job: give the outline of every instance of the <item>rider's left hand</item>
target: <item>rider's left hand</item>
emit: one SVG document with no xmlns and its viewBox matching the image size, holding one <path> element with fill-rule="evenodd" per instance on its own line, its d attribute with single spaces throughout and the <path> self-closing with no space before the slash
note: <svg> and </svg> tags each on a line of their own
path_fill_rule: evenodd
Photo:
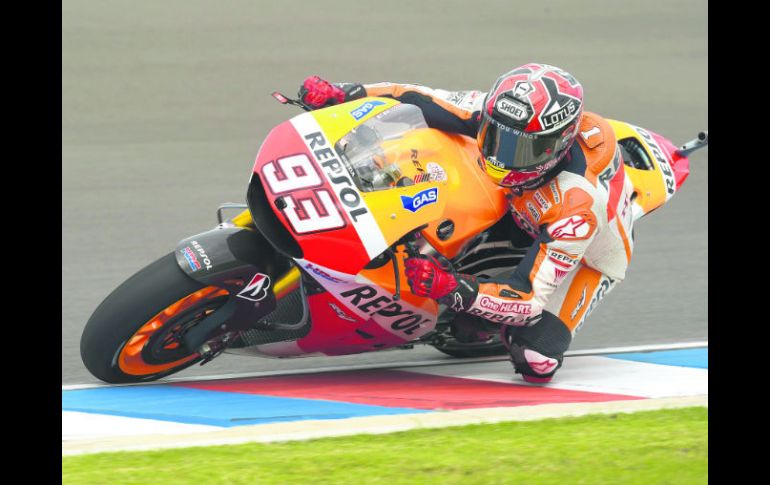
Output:
<svg viewBox="0 0 770 485">
<path fill-rule="evenodd" d="M 347 94 L 340 88 L 317 76 L 312 76 L 305 79 L 299 90 L 298 95 L 301 101 L 312 108 L 316 109 L 344 102 Z"/>
</svg>

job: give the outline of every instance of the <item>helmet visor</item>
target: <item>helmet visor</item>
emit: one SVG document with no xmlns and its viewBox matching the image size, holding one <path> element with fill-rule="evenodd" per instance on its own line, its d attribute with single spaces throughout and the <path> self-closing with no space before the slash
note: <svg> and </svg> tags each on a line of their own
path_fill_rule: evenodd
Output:
<svg viewBox="0 0 770 485">
<path fill-rule="evenodd" d="M 535 169 L 554 159 L 563 149 L 569 145 L 573 128 L 571 124 L 553 133 L 534 135 L 506 126 L 485 113 L 483 121 L 479 131 L 479 147 L 484 158 L 492 164 L 501 169 L 522 171 Z"/>
</svg>

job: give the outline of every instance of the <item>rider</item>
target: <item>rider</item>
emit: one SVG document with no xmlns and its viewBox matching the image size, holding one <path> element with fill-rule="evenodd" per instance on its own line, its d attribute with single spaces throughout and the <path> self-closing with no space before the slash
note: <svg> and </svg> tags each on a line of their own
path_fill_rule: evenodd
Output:
<svg viewBox="0 0 770 485">
<path fill-rule="evenodd" d="M 331 84 L 315 76 L 306 79 L 299 91 L 301 100 L 315 109 L 368 96 L 388 97 L 420 107 L 429 127 L 477 138 L 483 169 L 498 185 L 511 188 L 510 211 L 519 229 L 529 235 L 531 245 L 519 266 L 506 278 L 487 279 L 458 273 L 431 257 L 407 258 L 406 273 L 413 293 L 450 305 L 453 309 L 504 324 L 502 334 L 514 367 L 527 382 L 549 382 L 562 362 L 573 336 L 599 302 L 624 276 L 633 250 L 630 186 L 612 128 L 601 116 L 583 110 L 583 87 L 571 74 L 550 65 L 530 63 L 518 67 L 499 77 L 487 94 L 479 91 L 447 91 L 410 84 Z"/>
</svg>

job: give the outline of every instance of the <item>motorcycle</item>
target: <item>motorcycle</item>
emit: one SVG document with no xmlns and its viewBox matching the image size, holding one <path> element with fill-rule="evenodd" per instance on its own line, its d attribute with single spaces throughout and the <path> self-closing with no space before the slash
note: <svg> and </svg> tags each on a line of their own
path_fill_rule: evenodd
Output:
<svg viewBox="0 0 770 485">
<path fill-rule="evenodd" d="M 94 376 L 111 384 L 157 380 L 200 362 L 201 366 L 224 352 L 278 358 L 361 353 L 426 344 L 456 358 L 506 354 L 498 325 L 409 292 L 403 262 L 407 256 L 432 255 L 451 263 L 457 271 L 489 278 L 514 270 L 531 241 L 517 241 L 510 231 L 514 224 L 507 205 L 511 192 L 493 183 L 483 172 L 475 139 L 430 129 L 418 107 L 387 98 L 370 97 L 313 111 L 298 101 L 273 92 L 278 101 L 308 110 L 275 127 L 266 137 L 257 154 L 246 196 L 247 204 L 224 204 L 217 209 L 218 226 L 182 240 L 173 251 L 141 270 L 115 289 L 96 309 L 84 328 L 80 346 L 83 363 Z M 679 188 L 689 174 L 689 153 L 707 144 L 707 131 L 679 148 L 658 134 L 624 122 L 609 120 L 616 136 L 629 182 L 633 185 L 632 208 L 634 220 L 664 205 Z M 240 214 L 225 220 L 224 210 L 241 209 Z"/>
</svg>

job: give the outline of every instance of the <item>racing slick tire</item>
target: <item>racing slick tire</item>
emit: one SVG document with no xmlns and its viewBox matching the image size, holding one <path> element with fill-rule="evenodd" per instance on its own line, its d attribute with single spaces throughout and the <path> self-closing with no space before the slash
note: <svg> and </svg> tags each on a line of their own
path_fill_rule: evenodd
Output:
<svg viewBox="0 0 770 485">
<path fill-rule="evenodd" d="M 436 349 L 450 356 L 460 358 L 469 358 L 507 355 L 508 351 L 502 343 L 496 344 L 463 344 L 457 342 L 453 343 L 447 343 L 442 345 L 436 344 L 432 344 Z"/>
<path fill-rule="evenodd" d="M 212 314 L 228 300 L 228 291 L 214 286 L 206 286 L 187 276 L 178 265 L 173 251 L 144 268 L 116 288 L 97 308 L 88 321 L 81 336 L 80 346 L 81 358 L 87 369 L 96 377 L 108 383 L 129 383 L 151 381 L 175 373 L 200 361 L 202 357 L 197 353 L 186 350 L 181 339 L 185 332 Z"/>
</svg>

